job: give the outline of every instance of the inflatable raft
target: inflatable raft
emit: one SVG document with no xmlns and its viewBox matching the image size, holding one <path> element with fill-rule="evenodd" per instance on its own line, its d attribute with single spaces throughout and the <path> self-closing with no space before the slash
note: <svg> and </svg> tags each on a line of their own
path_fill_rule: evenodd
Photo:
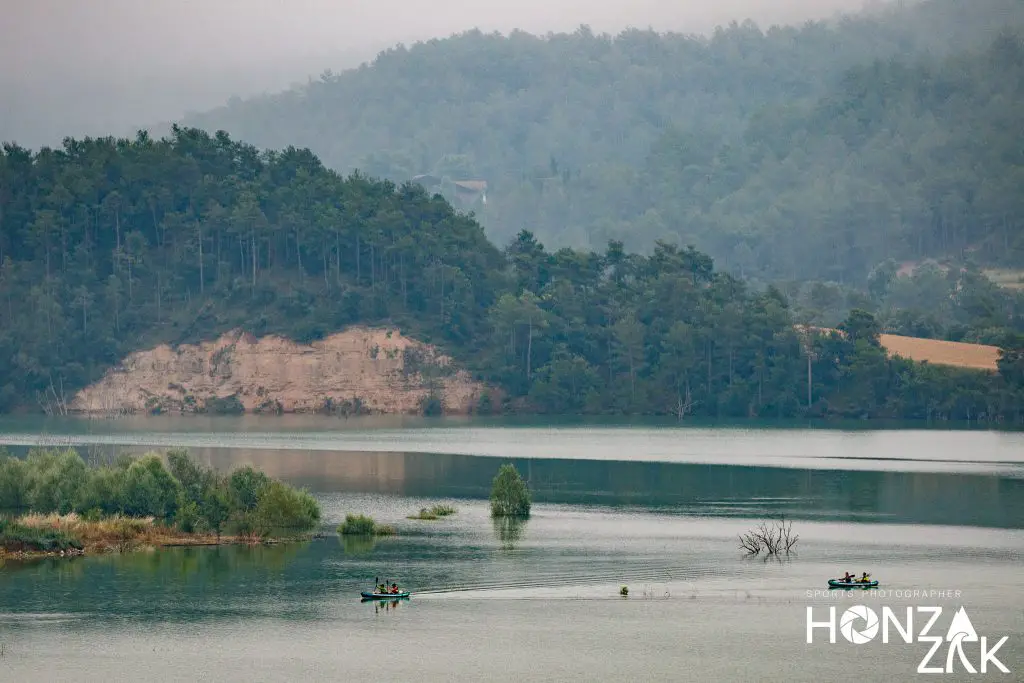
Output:
<svg viewBox="0 0 1024 683">
<path fill-rule="evenodd" d="M 830 588 L 871 588 L 878 587 L 879 583 L 876 579 L 868 582 L 863 582 L 857 581 L 847 582 L 835 579 L 831 579 L 827 582 Z"/>
<path fill-rule="evenodd" d="M 389 599 L 406 598 L 410 597 L 410 592 L 406 591 L 405 592 L 395 593 L 385 593 L 363 592 L 361 594 L 362 598 L 367 599 L 379 599 L 384 600 Z"/>
</svg>

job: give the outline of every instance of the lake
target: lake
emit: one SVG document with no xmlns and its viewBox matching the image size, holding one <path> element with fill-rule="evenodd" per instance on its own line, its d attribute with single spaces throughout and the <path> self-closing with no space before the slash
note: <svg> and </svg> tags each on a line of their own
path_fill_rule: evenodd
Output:
<svg viewBox="0 0 1024 683">
<path fill-rule="evenodd" d="M 1024 600 L 1019 589 L 1024 547 L 1024 434 L 978 430 L 827 428 L 794 426 L 565 423 L 546 427 L 528 421 L 397 418 L 349 419 L 289 416 L 278 418 L 156 418 L 113 420 L 0 420 L 0 442 L 18 453 L 35 444 L 76 444 L 93 458 L 179 445 L 221 470 L 247 463 L 314 492 L 323 505 L 327 533 L 351 511 L 397 526 L 398 537 L 363 540 L 332 536 L 282 546 L 181 549 L 5 565 L 0 571 L 0 681 L 109 680 L 193 681 L 408 680 L 691 680 L 884 681 L 912 679 L 931 645 L 901 640 L 890 623 L 865 645 L 846 641 L 839 623 L 844 611 L 861 603 L 881 616 L 886 608 L 904 622 L 908 606 L 918 633 L 930 616 L 915 608 L 943 607 L 929 632 L 945 636 L 955 610 L 963 606 L 979 639 L 961 643 L 967 660 L 978 668 L 982 636 L 990 647 L 1007 635 L 995 656 L 1011 673 L 968 674 L 958 658 L 942 680 L 1019 680 L 1024 669 Z M 485 501 L 499 464 L 512 461 L 529 481 L 535 503 L 532 517 L 523 524 L 494 524 Z M 736 537 L 764 518 L 786 516 L 800 537 L 795 554 L 779 561 L 745 557 Z M 357 594 L 377 578 L 395 578 L 415 593 L 408 601 L 361 602 Z M 883 584 L 878 591 L 827 591 L 825 580 L 844 571 L 868 571 Z M 406 516 L 440 501 L 456 505 L 459 513 L 441 521 L 412 521 Z M 819 626 L 806 643 L 808 606 L 817 622 L 836 609 L 837 643 Z M 945 667 L 949 645 L 925 665 Z"/>
</svg>

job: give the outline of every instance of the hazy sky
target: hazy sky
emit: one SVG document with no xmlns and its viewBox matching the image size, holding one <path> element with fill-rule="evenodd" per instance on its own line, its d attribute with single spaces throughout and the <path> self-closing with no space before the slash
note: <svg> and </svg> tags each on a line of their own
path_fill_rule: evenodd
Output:
<svg viewBox="0 0 1024 683">
<path fill-rule="evenodd" d="M 178 0 L 0 0 L 0 140 L 15 140 L 31 146 L 57 143 L 65 135 L 124 134 L 134 128 L 180 117 L 185 111 L 211 108 L 232 96 L 279 90 L 331 67 L 336 71 L 373 56 L 380 49 L 398 42 L 444 36 L 472 28 L 507 31 L 517 27 L 532 32 L 570 30 L 587 23 L 596 31 L 616 32 L 628 26 L 703 33 L 729 21 L 751 18 L 761 24 L 797 22 L 863 7 L 864 0 L 466 0 Z"/>
</svg>

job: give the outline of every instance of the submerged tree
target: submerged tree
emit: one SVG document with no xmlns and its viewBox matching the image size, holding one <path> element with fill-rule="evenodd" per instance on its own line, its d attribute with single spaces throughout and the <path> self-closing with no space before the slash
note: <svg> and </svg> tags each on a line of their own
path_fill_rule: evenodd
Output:
<svg viewBox="0 0 1024 683">
<path fill-rule="evenodd" d="M 529 517 L 531 504 L 529 492 L 526 483 L 513 465 L 510 463 L 502 465 L 494 480 L 490 497 L 492 517 Z"/>
</svg>

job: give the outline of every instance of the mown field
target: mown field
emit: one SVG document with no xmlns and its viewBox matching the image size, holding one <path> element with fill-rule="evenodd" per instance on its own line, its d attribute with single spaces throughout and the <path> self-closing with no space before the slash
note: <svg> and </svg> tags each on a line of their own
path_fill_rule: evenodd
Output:
<svg viewBox="0 0 1024 683">
<path fill-rule="evenodd" d="M 880 342 L 890 356 L 899 356 L 916 361 L 926 361 L 933 364 L 992 371 L 996 371 L 1000 348 L 994 346 L 885 334 L 881 334 Z"/>
<path fill-rule="evenodd" d="M 984 274 L 997 285 L 1009 289 L 1020 290 L 1024 290 L 1024 270 L 1002 269 L 989 269 L 984 271 Z"/>
</svg>

